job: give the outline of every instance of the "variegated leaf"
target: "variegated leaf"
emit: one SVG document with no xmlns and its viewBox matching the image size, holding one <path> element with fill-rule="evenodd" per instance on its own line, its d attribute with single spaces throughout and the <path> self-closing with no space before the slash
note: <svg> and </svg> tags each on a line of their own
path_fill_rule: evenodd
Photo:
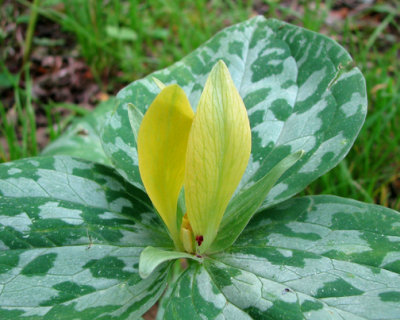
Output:
<svg viewBox="0 0 400 320">
<path fill-rule="evenodd" d="M 284 174 L 269 194 L 263 206 L 266 207 L 290 197 L 301 190 L 312 181 L 336 165 L 346 154 L 353 143 L 365 118 L 366 108 L 366 92 L 364 79 L 346 51 L 334 41 L 326 37 L 283 22 L 257 17 L 223 30 L 188 56 L 166 69 L 157 72 L 124 88 L 118 95 L 120 104 L 116 111 L 109 114 L 102 135 L 103 146 L 120 173 L 137 187 L 143 188 L 139 174 L 135 139 L 129 121 L 127 104 L 132 103 L 144 113 L 160 90 L 152 77 L 157 78 L 166 84 L 177 83 L 182 87 L 188 96 L 192 106 L 195 110 L 207 76 L 214 64 L 221 58 L 226 62 L 235 84 L 246 105 L 252 128 L 252 154 L 245 174 L 238 189 L 249 187 L 260 179 L 284 157 L 299 150 L 305 150 L 305 154 L 299 162 Z"/>
<path fill-rule="evenodd" d="M 90 113 L 81 119 L 78 119 L 73 122 L 61 136 L 51 143 L 42 151 L 42 155 L 46 156 L 63 155 L 67 155 L 104 164 L 111 164 L 111 162 L 104 152 L 100 139 L 100 132 L 106 119 L 105 115 L 108 111 L 112 111 L 117 106 L 117 102 L 115 98 L 110 98 L 110 99 L 100 104 Z"/>
<path fill-rule="evenodd" d="M 168 289 L 167 295 L 162 302 L 160 319 L 280 319 L 284 320 L 311 319 L 377 319 L 398 319 L 400 312 L 400 213 L 382 207 L 331 196 L 317 196 L 290 200 L 258 214 L 250 223 L 234 246 L 225 252 L 205 258 L 202 265 L 195 262 L 182 274 L 173 287 Z"/>
<path fill-rule="evenodd" d="M 138 274 L 139 256 L 144 247 L 149 245 L 171 249 L 172 243 L 152 208 L 150 201 L 144 193 L 127 182 L 111 168 L 105 166 L 68 157 L 52 157 L 27 159 L 0 165 L 0 319 L 136 319 L 155 303 L 166 287 L 166 277 L 169 271 L 169 265 L 165 264 L 144 280 Z"/>
</svg>

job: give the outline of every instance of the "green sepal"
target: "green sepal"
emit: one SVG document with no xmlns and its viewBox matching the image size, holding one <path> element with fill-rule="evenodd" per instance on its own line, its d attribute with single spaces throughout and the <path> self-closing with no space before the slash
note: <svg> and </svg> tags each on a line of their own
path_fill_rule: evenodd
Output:
<svg viewBox="0 0 400 320">
<path fill-rule="evenodd" d="M 229 247 L 234 243 L 264 200 L 271 189 L 283 174 L 297 162 L 303 155 L 305 151 L 301 150 L 292 154 L 291 154 L 279 162 L 271 171 L 258 181 L 249 187 L 241 190 L 230 202 L 224 216 L 216 239 L 209 250 L 209 252 L 217 252 L 225 249 Z"/>
<path fill-rule="evenodd" d="M 185 252 L 171 251 L 165 251 L 167 250 L 151 247 L 150 246 L 145 248 L 142 252 L 140 256 L 139 265 L 139 272 L 140 276 L 144 279 L 148 277 L 158 266 L 165 262 L 173 260 L 185 258 L 190 259 L 201 262 L 203 260 L 191 254 Z"/>
</svg>

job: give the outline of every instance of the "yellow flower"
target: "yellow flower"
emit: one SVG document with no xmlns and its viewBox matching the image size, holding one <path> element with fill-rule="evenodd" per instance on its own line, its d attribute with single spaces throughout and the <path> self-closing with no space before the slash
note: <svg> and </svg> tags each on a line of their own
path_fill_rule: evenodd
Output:
<svg viewBox="0 0 400 320">
<path fill-rule="evenodd" d="M 144 115 L 138 134 L 138 148 L 139 168 L 142 180 L 150 199 L 166 225 L 177 249 L 202 254 L 209 248 L 216 236 L 221 220 L 229 202 L 246 168 L 251 153 L 251 133 L 246 108 L 233 82 L 228 69 L 223 61 L 219 61 L 213 68 L 207 80 L 199 101 L 195 115 L 185 93 L 178 85 L 170 85 L 163 88 Z M 177 212 L 178 199 L 183 187 L 187 213 L 179 218 Z"/>
</svg>

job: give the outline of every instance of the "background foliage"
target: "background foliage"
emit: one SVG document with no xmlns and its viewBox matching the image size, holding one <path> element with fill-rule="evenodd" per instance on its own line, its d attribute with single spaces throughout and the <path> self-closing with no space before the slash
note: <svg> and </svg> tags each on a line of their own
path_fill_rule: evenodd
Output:
<svg viewBox="0 0 400 320">
<path fill-rule="evenodd" d="M 330 36 L 346 47 L 367 79 L 369 102 L 369 113 L 361 133 L 348 157 L 340 165 L 307 188 L 305 194 L 330 193 L 400 209 L 400 134 L 395 126 L 400 120 L 400 109 L 396 107 L 400 103 L 399 62 L 400 7 L 396 1 L 260 1 L 208 1 L 112 0 L 70 1 L 62 0 L 8 1 L 1 1 L 0 62 L 0 133 L 0 161 L 12 160 L 38 154 L 45 144 L 57 137 L 72 120 L 87 113 L 89 108 L 115 94 L 122 86 L 151 72 L 169 65 L 186 55 L 222 28 L 259 14 L 269 17 L 277 17 L 284 20 Z"/>
</svg>

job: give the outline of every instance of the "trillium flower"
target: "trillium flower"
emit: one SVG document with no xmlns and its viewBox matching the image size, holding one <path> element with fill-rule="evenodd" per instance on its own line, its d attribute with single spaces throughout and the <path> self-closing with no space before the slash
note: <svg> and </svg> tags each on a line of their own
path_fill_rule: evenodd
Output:
<svg viewBox="0 0 400 320">
<path fill-rule="evenodd" d="M 200 254 L 205 253 L 216 237 L 222 218 L 230 200 L 238 185 L 246 168 L 251 153 L 251 133 L 247 111 L 224 62 L 220 60 L 213 68 L 206 82 L 198 104 L 196 113 L 193 112 L 188 99 L 182 88 L 175 84 L 164 87 L 152 103 L 144 116 L 138 132 L 138 153 L 140 174 L 146 190 L 154 206 L 165 223 L 177 250 Z"/>
</svg>

